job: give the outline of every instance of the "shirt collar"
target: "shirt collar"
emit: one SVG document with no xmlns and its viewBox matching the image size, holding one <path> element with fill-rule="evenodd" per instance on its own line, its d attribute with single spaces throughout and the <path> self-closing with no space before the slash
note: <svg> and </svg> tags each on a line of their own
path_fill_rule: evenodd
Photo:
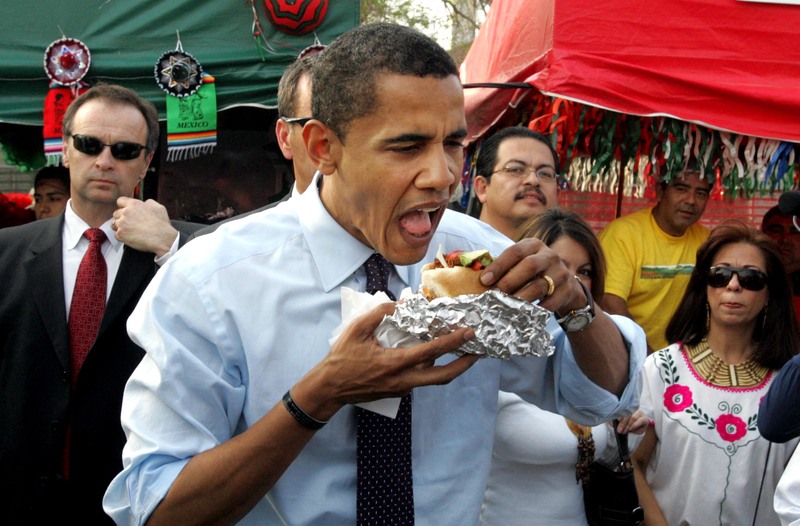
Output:
<svg viewBox="0 0 800 526">
<path fill-rule="evenodd" d="M 66 249 L 70 250 L 75 249 L 82 238 L 85 231 L 91 227 L 75 213 L 71 206 L 71 199 L 69 199 L 65 211 L 64 242 Z M 111 217 L 107 221 L 100 226 L 106 235 L 111 246 L 115 250 L 119 250 L 123 243 L 116 239 L 115 233 L 111 227 Z"/>
<path fill-rule="evenodd" d="M 322 203 L 319 194 L 319 180 L 321 176 L 318 171 L 306 191 L 290 200 L 297 208 L 297 215 L 311 254 L 319 273 L 325 292 L 330 291 L 341 284 L 360 268 L 374 251 L 346 231 L 329 213 Z M 395 266 L 395 270 L 403 282 L 407 284 L 408 271 L 406 267 Z M 331 258 L 330 254 L 337 254 L 336 258 Z"/>
</svg>

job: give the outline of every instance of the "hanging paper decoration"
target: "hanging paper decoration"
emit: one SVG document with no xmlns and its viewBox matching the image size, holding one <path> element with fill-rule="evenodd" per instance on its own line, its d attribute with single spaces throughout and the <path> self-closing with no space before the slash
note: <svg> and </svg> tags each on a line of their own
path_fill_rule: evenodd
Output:
<svg viewBox="0 0 800 526">
<path fill-rule="evenodd" d="M 214 77 L 204 72 L 199 62 L 190 53 L 184 53 L 179 35 L 176 50 L 164 52 L 155 65 L 155 77 L 158 84 L 167 94 L 166 102 L 167 118 L 167 161 L 171 162 L 181 160 L 194 158 L 212 152 L 217 142 L 217 110 L 215 81 Z"/>
<path fill-rule="evenodd" d="M 267 18 L 278 30 L 291 35 L 301 35 L 313 31 L 320 26 L 327 13 L 328 5 L 328 0 L 264 0 Z"/>
<path fill-rule="evenodd" d="M 50 44 L 44 52 L 44 69 L 50 81 L 49 90 L 44 102 L 43 117 L 43 135 L 46 164 L 55 165 L 60 163 L 63 145 L 62 120 L 67 107 L 76 97 L 89 88 L 82 80 L 88 72 L 91 61 L 91 56 L 88 48 L 79 40 L 64 37 Z"/>
<path fill-rule="evenodd" d="M 48 165 L 60 165 L 63 146 L 63 138 L 62 121 L 67 108 L 72 101 L 89 88 L 83 83 L 67 87 L 52 81 L 44 102 L 43 119 L 43 133 L 45 158 Z"/>
<path fill-rule="evenodd" d="M 800 171 L 798 167 L 798 144 L 716 130 L 701 125 L 667 117 L 647 117 L 625 114 L 536 93 L 518 107 L 518 111 L 505 121 L 497 123 L 498 128 L 510 125 L 523 125 L 550 137 L 560 158 L 560 168 L 570 187 L 580 191 L 616 193 L 620 175 L 625 174 L 624 195 L 638 197 L 654 197 L 656 184 L 661 180 L 671 181 L 691 162 L 697 164 L 702 175 L 714 185 L 711 197 L 717 199 L 747 198 L 800 188 Z M 477 150 L 481 144 L 472 146 Z"/>
<path fill-rule="evenodd" d="M 195 157 L 212 152 L 217 142 L 217 112 L 215 82 L 214 77 L 204 73 L 201 86 L 193 95 L 180 98 L 171 96 L 167 96 L 167 161 L 171 162 Z"/>
</svg>

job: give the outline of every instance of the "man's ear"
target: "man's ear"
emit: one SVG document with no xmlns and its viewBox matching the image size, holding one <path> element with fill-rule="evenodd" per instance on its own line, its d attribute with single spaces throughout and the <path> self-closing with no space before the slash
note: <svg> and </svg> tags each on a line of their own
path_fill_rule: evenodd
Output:
<svg viewBox="0 0 800 526">
<path fill-rule="evenodd" d="M 473 184 L 473 188 L 476 196 L 479 200 L 483 205 L 486 201 L 487 188 L 489 184 L 485 177 L 481 175 L 477 175 L 474 179 Z"/>
<path fill-rule="evenodd" d="M 337 161 L 341 147 L 341 143 L 336 135 L 327 125 L 316 119 L 312 119 L 303 127 L 302 134 L 306 147 L 307 152 L 309 157 L 319 171 L 324 175 L 329 175 L 333 174 L 337 167 Z"/>
<path fill-rule="evenodd" d="M 291 145 L 289 140 L 289 136 L 291 132 L 291 125 L 280 118 L 276 122 L 275 131 L 278 144 L 283 156 L 288 160 L 293 160 L 293 155 Z"/>
<path fill-rule="evenodd" d="M 657 183 L 655 187 L 656 199 L 657 203 L 661 201 L 663 197 L 666 187 L 663 183 Z"/>
<path fill-rule="evenodd" d="M 155 155 L 155 151 L 153 151 L 145 154 L 144 165 L 137 184 L 137 188 L 141 182 L 146 176 L 151 162 Z"/>
<path fill-rule="evenodd" d="M 63 138 L 62 153 L 62 164 L 64 167 L 69 168 L 69 158 L 68 151 L 69 139 L 66 137 Z"/>
</svg>

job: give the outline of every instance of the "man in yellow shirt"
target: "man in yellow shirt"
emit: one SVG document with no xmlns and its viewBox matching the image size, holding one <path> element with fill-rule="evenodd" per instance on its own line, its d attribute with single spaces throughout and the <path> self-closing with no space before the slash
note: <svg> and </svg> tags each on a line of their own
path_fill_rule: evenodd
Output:
<svg viewBox="0 0 800 526">
<path fill-rule="evenodd" d="M 695 263 L 697 250 L 709 234 L 708 229 L 697 222 L 705 210 L 711 188 L 709 183 L 695 168 L 688 168 L 669 183 L 661 182 L 656 189 L 658 203 L 653 207 L 643 209 L 617 219 L 608 224 L 599 236 L 608 264 L 603 307 L 607 312 L 629 316 L 646 331 L 649 353 L 668 345 L 664 335 L 665 329 L 684 293 Z"/>
</svg>

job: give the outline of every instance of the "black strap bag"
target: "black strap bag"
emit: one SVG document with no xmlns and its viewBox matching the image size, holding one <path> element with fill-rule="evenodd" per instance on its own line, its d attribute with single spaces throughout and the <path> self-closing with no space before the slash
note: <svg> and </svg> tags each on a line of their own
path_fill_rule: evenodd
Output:
<svg viewBox="0 0 800 526">
<path fill-rule="evenodd" d="M 583 486 L 586 515 L 590 526 L 638 526 L 642 524 L 644 516 L 643 510 L 640 506 L 634 480 L 634 474 L 627 443 L 627 435 L 617 433 L 616 428 L 618 423 L 615 419 L 614 424 L 616 440 L 620 458 L 620 463 L 614 470 L 593 460 L 589 465 L 588 476 Z"/>
</svg>

